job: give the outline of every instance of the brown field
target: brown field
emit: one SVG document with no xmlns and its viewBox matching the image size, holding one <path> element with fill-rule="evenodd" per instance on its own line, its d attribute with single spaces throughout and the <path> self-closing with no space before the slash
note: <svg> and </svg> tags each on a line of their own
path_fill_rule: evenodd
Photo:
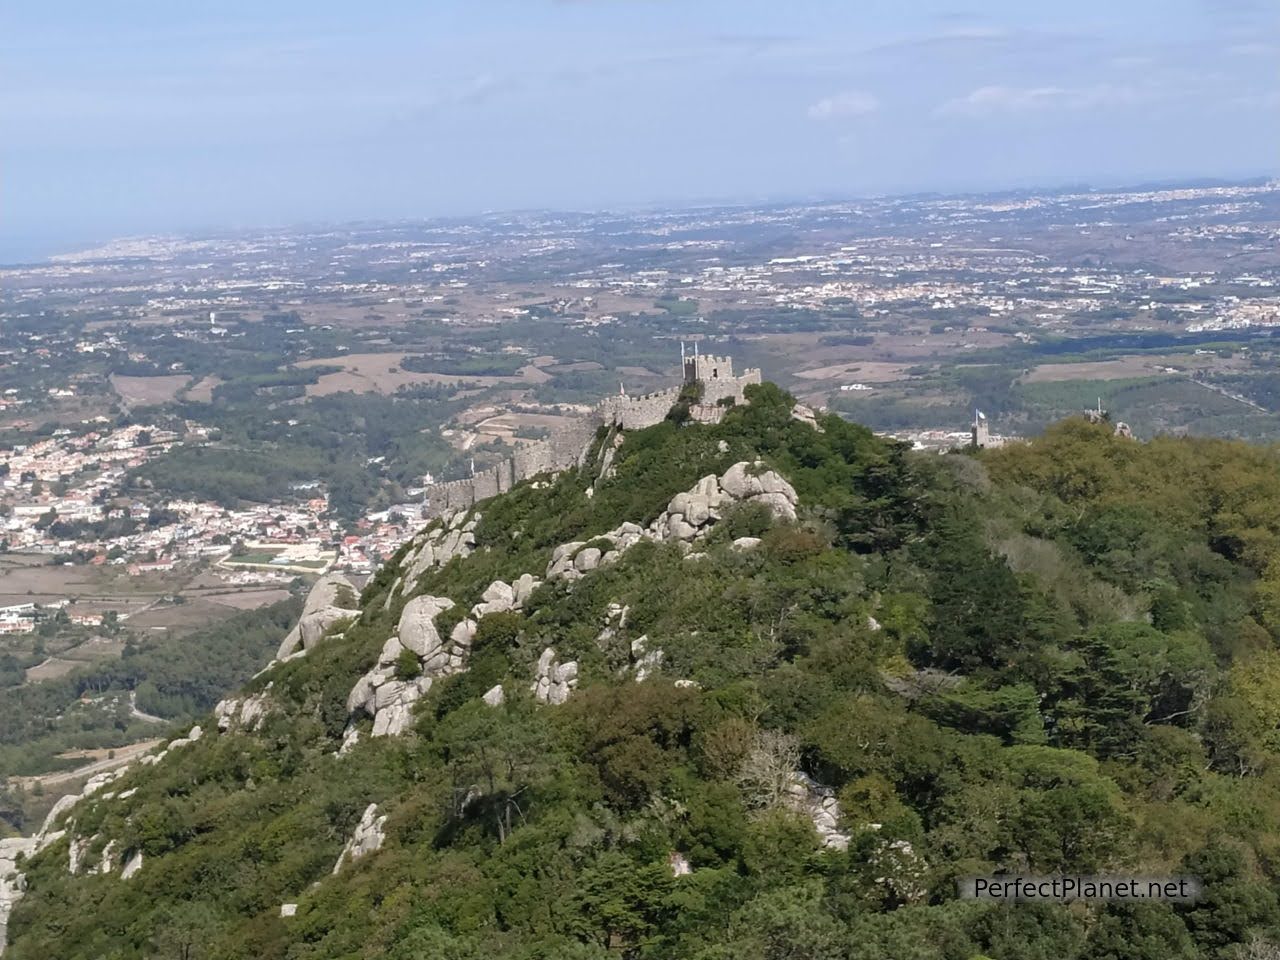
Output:
<svg viewBox="0 0 1280 960">
<path fill-rule="evenodd" d="M 159 604 L 131 617 L 127 623 L 129 629 L 137 632 L 166 630 L 172 633 L 186 633 L 209 626 L 232 615 L 232 609 L 226 605 L 200 597 L 194 597 L 181 604 Z"/>
<path fill-rule="evenodd" d="M 208 403 L 212 401 L 212 391 L 224 381 L 215 376 L 206 376 L 189 387 L 185 393 L 186 399 L 195 402 Z"/>
<path fill-rule="evenodd" d="M 27 602 L 48 603 L 63 599 L 74 599 L 77 610 L 95 610 L 116 609 L 124 612 L 149 603 L 162 593 L 177 593 L 190 575 L 179 572 L 130 577 L 120 567 L 97 567 L 85 565 L 66 566 L 49 564 L 46 557 L 28 554 L 10 554 L 0 557 L 0 606 Z"/>
<path fill-rule="evenodd" d="M 568 363 L 558 364 L 546 367 L 548 372 L 555 374 L 570 372 L 589 371 L 594 371 L 604 369 L 600 363 L 593 361 L 577 361 Z"/>
<path fill-rule="evenodd" d="M 1162 375 L 1150 358 L 1136 356 L 1104 361 L 1075 363 L 1041 364 L 1023 378 L 1023 382 L 1029 383 L 1080 380 L 1102 380 L 1125 379 Z"/>
<path fill-rule="evenodd" d="M 38 682 L 62 677 L 80 667 L 84 666 L 84 663 L 55 657 L 50 657 L 39 664 L 26 670 L 25 678 L 28 683 Z"/>
<path fill-rule="evenodd" d="M 49 657 L 41 663 L 28 669 L 25 674 L 27 682 L 35 682 L 61 677 L 93 661 L 119 657 L 125 646 L 123 640 L 104 638 L 93 638 L 55 656 Z"/>
<path fill-rule="evenodd" d="M 201 595 L 202 599 L 238 610 L 245 610 L 254 609 L 288 599 L 290 595 L 289 590 L 282 588 L 272 589 L 249 589 L 223 593 L 205 593 Z"/>
<path fill-rule="evenodd" d="M 572 419 L 548 414 L 504 413 L 496 416 L 491 416 L 474 426 L 475 432 L 486 436 L 495 437 L 512 442 L 523 442 L 515 437 L 515 432 L 522 428 L 537 428 L 554 429 L 567 423 Z"/>
<path fill-rule="evenodd" d="M 144 377 L 112 375 L 110 381 L 112 386 L 126 404 L 133 406 L 155 405 L 167 402 L 175 398 L 179 392 L 191 382 L 192 378 L 185 375 L 148 376 Z"/>
<path fill-rule="evenodd" d="M 797 371 L 793 376 L 806 380 L 850 380 L 868 383 L 887 383 L 903 379 L 909 364 L 869 361 L 857 361 L 859 362 L 840 363 Z"/>
<path fill-rule="evenodd" d="M 399 365 L 408 354 L 398 352 L 358 354 L 329 358 L 319 358 L 302 362 L 298 367 L 341 366 L 343 371 L 322 375 L 317 383 L 306 386 L 307 395 L 320 396 L 342 392 L 378 392 L 391 394 L 402 386 L 424 384 L 443 384 L 447 385 L 476 384 L 487 386 L 506 384 L 539 384 L 551 379 L 551 375 L 531 364 L 521 368 L 519 377 L 492 377 L 411 372 L 401 369 Z"/>
</svg>

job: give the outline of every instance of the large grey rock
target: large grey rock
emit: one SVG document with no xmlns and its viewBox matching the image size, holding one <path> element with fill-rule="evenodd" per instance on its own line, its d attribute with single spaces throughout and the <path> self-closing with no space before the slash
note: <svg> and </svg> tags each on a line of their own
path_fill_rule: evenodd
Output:
<svg viewBox="0 0 1280 960">
<path fill-rule="evenodd" d="M 450 633 L 450 640 L 455 648 L 469 648 L 474 639 L 478 626 L 475 620 L 469 618 L 458 622 Z"/>
<path fill-rule="evenodd" d="M 748 502 L 762 504 L 767 507 L 775 517 L 791 520 L 796 518 L 795 502 L 779 492 L 764 492 L 751 498 Z"/>
<path fill-rule="evenodd" d="M 579 551 L 574 558 L 574 566 L 579 572 L 584 573 L 594 570 L 600 565 L 600 561 L 603 555 L 601 549 L 594 547 L 586 547 Z"/>
<path fill-rule="evenodd" d="M 514 603 L 516 607 L 522 607 L 536 588 L 541 583 L 538 579 L 527 573 L 518 578 L 513 585 Z"/>
<path fill-rule="evenodd" d="M 733 498 L 741 500 L 763 491 L 755 477 L 747 473 L 751 465 L 746 461 L 733 464 L 720 478 L 720 485 L 725 492 Z"/>
<path fill-rule="evenodd" d="M 667 534 L 670 539 L 681 541 L 690 541 L 696 537 L 699 531 L 697 527 L 685 520 L 681 514 L 674 514 L 669 517 L 667 523 Z"/>
<path fill-rule="evenodd" d="M 411 708 L 406 704 L 396 703 L 382 709 L 375 715 L 372 733 L 373 737 L 397 736 L 404 732 L 410 725 L 412 718 Z"/>
<path fill-rule="evenodd" d="M 798 403 L 793 406 L 791 413 L 791 418 L 803 424 L 821 432 L 815 413 L 812 408 Z"/>
<path fill-rule="evenodd" d="M 336 571 L 325 574 L 314 584 L 305 601 L 298 623 L 283 640 L 276 654 L 276 660 L 282 660 L 299 650 L 309 650 L 321 639 L 330 626 L 339 620 L 350 617 L 359 612 L 355 607 L 339 605 L 338 601 L 346 594 L 356 595 L 354 587 L 344 575 Z"/>
<path fill-rule="evenodd" d="M 397 631 L 402 646 L 425 658 L 439 650 L 442 645 L 434 620 L 439 613 L 453 606 L 453 601 L 447 598 L 422 595 L 409 600 L 402 611 Z"/>
<path fill-rule="evenodd" d="M 467 557 L 473 550 L 476 543 L 474 531 L 480 517 L 479 513 L 468 516 L 460 512 L 447 519 L 445 523 L 433 525 L 414 542 L 418 545 L 403 559 L 406 585 L 413 586 L 428 571 L 445 565 L 456 557 Z"/>
<path fill-rule="evenodd" d="M 26 891 L 26 882 L 17 862 L 19 856 L 29 856 L 35 853 L 37 848 L 37 838 L 0 839 L 0 953 L 7 941 L 6 932 L 8 919 L 14 907 Z"/>
<path fill-rule="evenodd" d="M 480 602 L 473 607 L 471 613 L 473 617 L 480 618 L 492 613 L 500 613 L 510 611 L 516 606 L 516 595 L 512 586 L 500 580 L 495 580 L 486 589 Z"/>
</svg>

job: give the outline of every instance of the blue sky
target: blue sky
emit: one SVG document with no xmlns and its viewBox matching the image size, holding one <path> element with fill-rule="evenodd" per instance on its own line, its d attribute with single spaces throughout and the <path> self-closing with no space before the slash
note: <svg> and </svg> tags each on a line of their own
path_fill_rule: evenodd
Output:
<svg viewBox="0 0 1280 960">
<path fill-rule="evenodd" d="M 13 0 L 0 11 L 0 257 L 15 258 L 111 236 L 317 221 L 434 216 L 521 207 L 571 208 L 989 188 L 1208 176 L 1242 177 L 1280 173 L 1280 4 L 1273 0 L 789 0 L 363 0 L 41 2 Z"/>
</svg>

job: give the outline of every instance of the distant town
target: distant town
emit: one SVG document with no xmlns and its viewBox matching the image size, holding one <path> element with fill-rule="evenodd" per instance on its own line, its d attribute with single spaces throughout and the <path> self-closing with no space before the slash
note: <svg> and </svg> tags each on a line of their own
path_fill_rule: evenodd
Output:
<svg viewBox="0 0 1280 960">
<path fill-rule="evenodd" d="M 1273 333 L 1280 330 L 1280 189 L 1272 182 L 946 196 L 630 213 L 541 213 L 191 237 L 137 237 L 0 270 L 0 627 L 27 663 L 36 649 L 74 653 L 106 623 L 137 639 L 186 630 L 286 596 L 291 585 L 332 568 L 365 577 L 424 521 L 430 484 L 472 477 L 580 417 L 605 395 L 665 390 L 678 383 L 681 341 L 736 358 L 812 406 L 852 418 L 922 449 L 944 450 L 973 442 L 977 410 L 992 440 L 1033 434 L 1058 418 L 1101 404 L 1143 436 L 1186 432 L 1280 439 L 1280 390 Z"/>
</svg>

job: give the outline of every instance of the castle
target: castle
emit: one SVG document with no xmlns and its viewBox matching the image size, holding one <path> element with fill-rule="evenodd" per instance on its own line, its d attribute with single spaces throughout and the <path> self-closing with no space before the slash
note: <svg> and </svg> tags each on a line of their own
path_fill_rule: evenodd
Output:
<svg viewBox="0 0 1280 960">
<path fill-rule="evenodd" d="M 544 473 L 556 473 L 582 464 L 602 427 L 621 430 L 641 429 L 662 422 L 678 399 L 683 386 L 694 383 L 702 384 L 702 399 L 689 407 L 690 419 L 713 424 L 722 418 L 728 405 L 744 402 L 744 387 L 763 382 L 759 368 L 750 368 L 735 376 L 731 357 L 701 354 L 696 345 L 691 354 L 682 343 L 683 385 L 641 396 L 631 396 L 624 392 L 602 399 L 589 414 L 556 429 L 546 439 L 517 447 L 510 458 L 463 479 L 434 484 L 426 488 L 426 514 L 434 516 L 470 507 L 477 502 L 505 492 L 518 483 Z"/>
<path fill-rule="evenodd" d="M 987 418 L 983 411 L 977 410 L 971 426 L 972 445 L 978 449 L 1004 446 L 1005 438 L 991 435 Z"/>
</svg>

